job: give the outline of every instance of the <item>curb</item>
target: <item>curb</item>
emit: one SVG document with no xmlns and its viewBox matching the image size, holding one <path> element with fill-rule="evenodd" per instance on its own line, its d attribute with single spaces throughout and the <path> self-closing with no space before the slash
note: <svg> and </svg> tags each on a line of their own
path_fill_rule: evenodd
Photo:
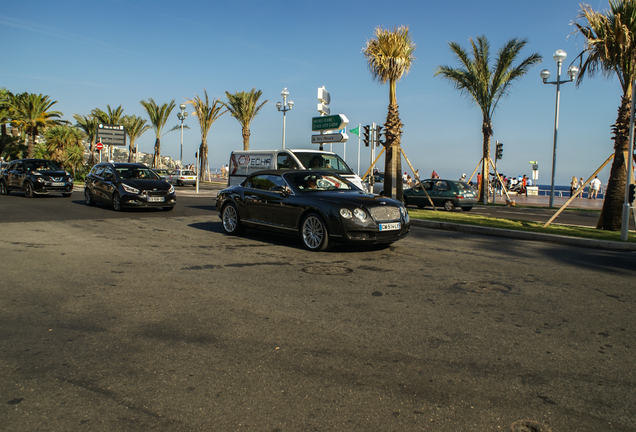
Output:
<svg viewBox="0 0 636 432">
<path fill-rule="evenodd" d="M 432 229 L 446 230 L 466 233 L 523 240 L 550 242 L 575 246 L 597 249 L 602 249 L 620 251 L 636 251 L 636 243 L 621 242 L 613 241 L 588 239 L 550 234 L 538 233 L 496 228 L 483 227 L 468 225 L 418 219 L 411 218 L 411 224 L 420 227 Z"/>
</svg>

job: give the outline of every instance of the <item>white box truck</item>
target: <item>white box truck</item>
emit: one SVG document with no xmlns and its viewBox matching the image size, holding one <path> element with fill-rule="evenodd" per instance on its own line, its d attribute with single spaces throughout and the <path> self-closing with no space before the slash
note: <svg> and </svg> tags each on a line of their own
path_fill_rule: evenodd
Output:
<svg viewBox="0 0 636 432">
<path fill-rule="evenodd" d="M 228 171 L 228 186 L 238 185 L 250 174 L 256 171 L 274 169 L 309 169 L 322 170 L 334 172 L 350 181 L 362 190 L 367 191 L 359 176 L 336 154 L 332 152 L 307 149 L 283 149 L 279 150 L 263 150 L 233 151 L 230 156 Z"/>
</svg>

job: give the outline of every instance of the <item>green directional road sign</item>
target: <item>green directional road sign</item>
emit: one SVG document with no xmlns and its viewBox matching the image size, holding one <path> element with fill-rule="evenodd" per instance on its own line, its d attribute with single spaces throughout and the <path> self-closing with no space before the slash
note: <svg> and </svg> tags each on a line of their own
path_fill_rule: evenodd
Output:
<svg viewBox="0 0 636 432">
<path fill-rule="evenodd" d="M 335 130 L 341 129 L 348 124 L 348 120 L 346 116 L 342 114 L 337 114 L 337 115 L 314 117 L 312 119 L 312 131 Z"/>
</svg>

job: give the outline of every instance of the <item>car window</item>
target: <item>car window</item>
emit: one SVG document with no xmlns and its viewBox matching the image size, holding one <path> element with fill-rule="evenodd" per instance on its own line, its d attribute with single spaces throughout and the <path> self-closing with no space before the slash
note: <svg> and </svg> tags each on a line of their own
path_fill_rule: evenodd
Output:
<svg viewBox="0 0 636 432">
<path fill-rule="evenodd" d="M 255 189 L 266 190 L 272 190 L 275 186 L 280 186 L 284 187 L 285 183 L 281 176 L 273 175 L 264 175 L 257 175 L 250 178 L 246 183 L 246 187 Z"/>
<path fill-rule="evenodd" d="M 285 177 L 301 191 L 313 192 L 314 191 L 345 190 L 358 191 L 358 188 L 347 180 L 337 175 L 321 173 L 315 174 L 308 174 L 305 172 Z"/>
<path fill-rule="evenodd" d="M 277 159 L 277 165 L 278 169 L 299 169 L 298 165 L 290 154 L 285 152 L 286 153 L 282 153 L 278 154 Z"/>
<path fill-rule="evenodd" d="M 472 188 L 465 182 L 457 182 L 456 184 L 459 190 L 462 191 L 472 191 Z"/>
<path fill-rule="evenodd" d="M 192 171 L 182 171 L 182 175 L 187 176 L 195 176 L 195 173 Z"/>
<path fill-rule="evenodd" d="M 446 191 L 450 190 L 449 185 L 444 181 L 437 181 L 434 186 L 434 190 L 439 191 Z"/>
<path fill-rule="evenodd" d="M 432 190 L 433 188 L 433 183 L 429 181 L 425 181 L 427 182 L 423 182 L 424 186 L 424 188 L 428 191 Z"/>
<path fill-rule="evenodd" d="M 91 174 L 99 177 L 101 176 L 103 172 L 105 167 L 97 165 L 98 166 L 94 166 L 91 172 Z"/>
<path fill-rule="evenodd" d="M 103 172 L 101 176 L 103 178 L 109 180 L 113 179 L 114 175 L 113 169 L 109 167 L 105 167 Z"/>
</svg>

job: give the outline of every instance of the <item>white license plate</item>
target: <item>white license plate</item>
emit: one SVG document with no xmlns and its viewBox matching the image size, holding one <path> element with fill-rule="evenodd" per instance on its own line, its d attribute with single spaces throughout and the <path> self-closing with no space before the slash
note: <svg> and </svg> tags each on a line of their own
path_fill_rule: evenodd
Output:
<svg viewBox="0 0 636 432">
<path fill-rule="evenodd" d="M 162 202 L 164 201 L 164 197 L 148 197 L 148 202 Z"/>
<path fill-rule="evenodd" d="M 62 182 L 53 182 L 51 185 L 55 187 L 58 186 L 62 186 L 66 185 Z"/>
<path fill-rule="evenodd" d="M 379 229 L 380 231 L 397 230 L 401 229 L 401 223 L 397 222 L 399 223 L 386 223 L 380 224 Z"/>
</svg>

